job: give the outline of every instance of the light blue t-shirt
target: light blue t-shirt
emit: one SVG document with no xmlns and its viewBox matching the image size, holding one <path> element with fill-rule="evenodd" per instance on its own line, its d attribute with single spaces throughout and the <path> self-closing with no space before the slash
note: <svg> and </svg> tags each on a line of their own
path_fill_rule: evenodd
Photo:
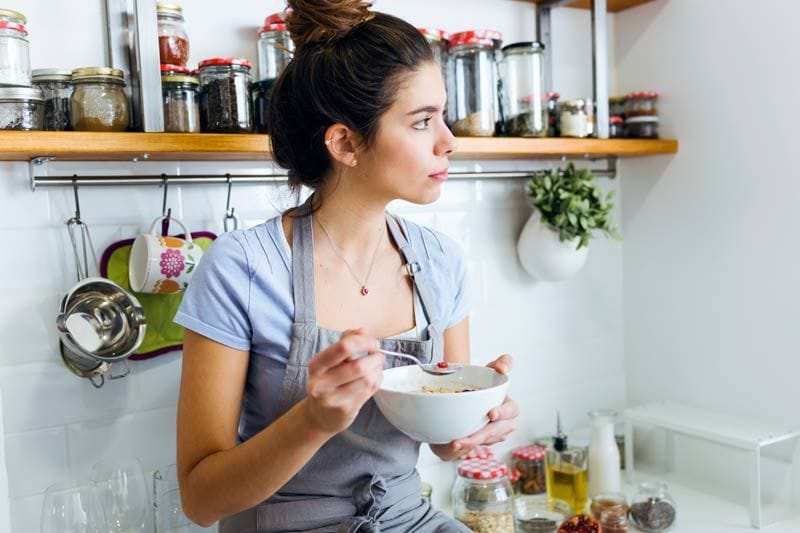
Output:
<svg viewBox="0 0 800 533">
<path fill-rule="evenodd" d="M 206 251 L 191 280 L 175 318 L 175 322 L 206 337 L 236 349 L 250 351 L 250 357 L 266 358 L 257 365 L 267 373 L 256 382 L 267 385 L 271 405 L 262 407 L 262 416 L 269 421 L 273 418 L 289 352 L 294 311 L 291 259 L 280 215 L 250 229 L 223 233 Z M 459 247 L 452 239 L 437 231 L 400 219 L 403 232 L 416 252 L 421 266 L 427 273 L 439 321 L 447 329 L 461 322 L 468 314 L 466 264 Z M 248 376 L 248 388 L 254 382 Z"/>
</svg>

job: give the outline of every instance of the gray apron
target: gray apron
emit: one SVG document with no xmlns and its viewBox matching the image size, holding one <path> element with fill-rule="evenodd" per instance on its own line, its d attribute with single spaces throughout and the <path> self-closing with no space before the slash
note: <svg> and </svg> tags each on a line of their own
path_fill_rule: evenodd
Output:
<svg viewBox="0 0 800 533">
<path fill-rule="evenodd" d="M 270 532 L 344 533 L 469 532 L 468 528 L 432 508 L 429 502 L 420 497 L 420 478 L 415 468 L 420 444 L 393 427 L 379 410 L 372 398 L 363 406 L 352 425 L 326 442 L 303 468 L 276 493 L 260 505 L 221 520 L 219 533 Z M 315 309 L 312 219 L 307 214 L 310 203 L 305 204 L 305 213 L 293 219 L 292 271 L 295 313 L 289 354 L 275 418 L 281 416 L 306 396 L 308 362 L 315 354 L 339 340 L 341 332 L 317 327 Z M 388 227 L 411 273 L 428 322 L 427 339 L 381 339 L 382 348 L 415 355 L 423 362 L 437 362 L 443 359 L 443 331 L 436 312 L 426 272 L 421 269 L 416 255 L 394 217 L 386 215 Z M 404 365 L 401 361 L 388 357 L 384 368 Z"/>
</svg>

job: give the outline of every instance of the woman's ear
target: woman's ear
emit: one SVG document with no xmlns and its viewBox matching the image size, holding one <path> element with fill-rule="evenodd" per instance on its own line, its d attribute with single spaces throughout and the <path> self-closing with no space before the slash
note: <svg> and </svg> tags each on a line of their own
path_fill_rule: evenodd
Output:
<svg viewBox="0 0 800 533">
<path fill-rule="evenodd" d="M 341 123 L 337 123 L 332 125 L 325 131 L 324 142 L 331 158 L 344 166 L 353 167 L 358 164 L 356 153 L 356 146 L 358 146 L 358 135 L 352 130 Z"/>
</svg>

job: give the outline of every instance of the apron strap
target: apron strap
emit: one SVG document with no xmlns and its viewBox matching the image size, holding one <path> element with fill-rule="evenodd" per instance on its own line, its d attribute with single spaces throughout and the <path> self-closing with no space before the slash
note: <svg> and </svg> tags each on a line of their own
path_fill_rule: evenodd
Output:
<svg viewBox="0 0 800 533">
<path fill-rule="evenodd" d="M 427 317 L 429 325 L 435 330 L 439 331 L 439 326 L 437 310 L 434 298 L 429 284 L 430 280 L 428 273 L 424 271 L 418 259 L 418 255 L 406 237 L 403 229 L 398 220 L 394 215 L 387 213 L 387 221 L 392 235 L 395 241 L 398 245 L 405 261 L 405 267 L 407 272 L 412 278 L 418 292 L 423 309 Z"/>
<path fill-rule="evenodd" d="M 356 507 L 356 515 L 342 523 L 337 529 L 337 533 L 380 533 L 379 514 L 383 509 L 383 499 L 387 492 L 387 484 L 383 477 L 374 473 L 370 478 L 363 479 L 356 484 L 353 489 L 353 497 Z"/>
<path fill-rule="evenodd" d="M 295 313 L 295 322 L 312 324 L 316 323 L 315 310 L 313 244 L 313 230 L 311 214 L 311 206 L 313 195 L 296 211 L 293 217 L 292 246 L 292 268 L 293 290 Z"/>
</svg>

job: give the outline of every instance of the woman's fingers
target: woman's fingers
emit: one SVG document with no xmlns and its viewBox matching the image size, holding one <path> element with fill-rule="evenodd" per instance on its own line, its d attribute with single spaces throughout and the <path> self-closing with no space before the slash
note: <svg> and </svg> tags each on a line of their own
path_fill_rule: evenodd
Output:
<svg viewBox="0 0 800 533">
<path fill-rule="evenodd" d="M 376 351 L 380 348 L 379 341 L 375 338 L 364 333 L 362 329 L 345 331 L 339 341 L 321 351 L 312 358 L 309 363 L 309 376 L 324 373 L 345 361 L 349 360 L 353 356 L 364 352 L 371 353 Z"/>
<path fill-rule="evenodd" d="M 511 419 L 516 418 L 519 414 L 519 408 L 517 402 L 507 396 L 506 396 L 502 405 L 491 410 L 488 414 L 488 418 L 492 422 L 504 419 Z"/>
<path fill-rule="evenodd" d="M 502 420 L 490 423 L 477 432 L 467 437 L 452 442 L 453 449 L 458 451 L 461 455 L 480 445 L 489 445 L 504 441 L 508 435 L 516 429 L 516 419 Z"/>
<path fill-rule="evenodd" d="M 485 366 L 495 369 L 499 373 L 504 374 L 508 374 L 512 370 L 513 366 L 513 357 L 509 354 L 503 354 Z"/>
</svg>

